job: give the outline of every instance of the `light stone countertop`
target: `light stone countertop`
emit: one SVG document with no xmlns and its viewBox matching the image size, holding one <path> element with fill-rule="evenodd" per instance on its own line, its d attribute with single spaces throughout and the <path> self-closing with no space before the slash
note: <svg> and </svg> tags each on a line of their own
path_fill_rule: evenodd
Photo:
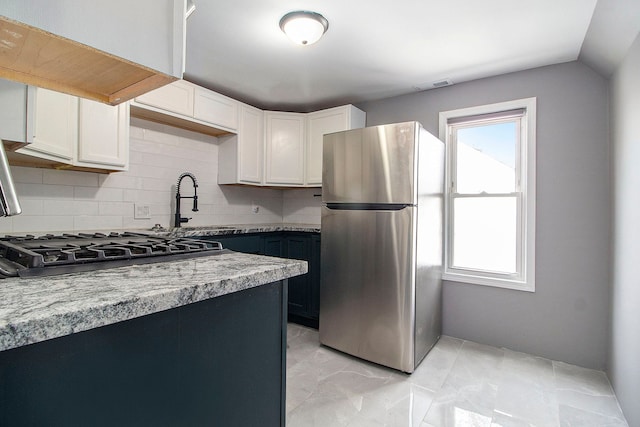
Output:
<svg viewBox="0 0 640 427">
<path fill-rule="evenodd" d="M 221 236 L 240 234 L 277 232 L 284 231 L 318 233 L 320 232 L 320 225 L 316 224 L 285 224 L 280 223 L 276 224 L 253 224 L 198 226 L 193 227 L 185 226 L 176 228 L 166 229 L 157 233 L 162 234 L 172 237 Z"/>
<path fill-rule="evenodd" d="M 0 351 L 6 350 L 142 316 L 296 276 L 307 272 L 308 264 L 304 261 L 230 252 L 182 260 L 139 265 L 79 273 L 37 278 L 11 278 L 0 280 Z"/>
</svg>

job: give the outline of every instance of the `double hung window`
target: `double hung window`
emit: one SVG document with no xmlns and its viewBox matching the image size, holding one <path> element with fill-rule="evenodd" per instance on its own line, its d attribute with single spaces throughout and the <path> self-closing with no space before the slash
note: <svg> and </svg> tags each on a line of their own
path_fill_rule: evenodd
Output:
<svg viewBox="0 0 640 427">
<path fill-rule="evenodd" d="M 535 97 L 485 106 L 468 108 L 440 113 L 440 136 L 446 143 L 447 153 L 446 202 L 445 270 L 444 278 L 448 280 L 534 291 L 535 230 Z"/>
</svg>

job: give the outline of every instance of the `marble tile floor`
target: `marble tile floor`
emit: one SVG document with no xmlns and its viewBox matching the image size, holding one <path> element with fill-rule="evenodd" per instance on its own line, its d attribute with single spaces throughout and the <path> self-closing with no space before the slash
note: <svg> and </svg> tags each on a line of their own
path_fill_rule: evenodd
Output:
<svg viewBox="0 0 640 427">
<path fill-rule="evenodd" d="M 438 427 L 461 426 L 512 427 L 528 426 L 571 427 L 577 426 L 620 427 L 627 425 L 606 375 L 601 372 L 508 350 L 443 336 L 414 373 L 409 375 L 366 362 L 318 344 L 318 331 L 289 323 L 288 330 L 286 427 L 332 427 L 336 426 L 359 427 Z"/>
</svg>

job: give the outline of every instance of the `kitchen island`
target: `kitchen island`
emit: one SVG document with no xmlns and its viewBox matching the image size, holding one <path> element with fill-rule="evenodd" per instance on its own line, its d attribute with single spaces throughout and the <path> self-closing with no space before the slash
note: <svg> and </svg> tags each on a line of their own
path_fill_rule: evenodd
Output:
<svg viewBox="0 0 640 427">
<path fill-rule="evenodd" d="M 306 262 L 229 252 L 204 257 L 50 277 L 24 279 L 10 278 L 0 282 L 0 425 L 154 425 L 284 425 L 286 345 L 286 279 L 307 272 Z"/>
<path fill-rule="evenodd" d="M 178 238 L 193 238 L 218 241 L 225 247 L 240 252 L 304 260 L 308 262 L 308 274 L 296 277 L 288 282 L 288 321 L 317 329 L 319 325 L 320 297 L 320 267 L 321 237 L 319 224 L 278 223 L 280 224 L 249 224 L 214 226 L 181 227 L 157 232 L 160 236 Z"/>
</svg>

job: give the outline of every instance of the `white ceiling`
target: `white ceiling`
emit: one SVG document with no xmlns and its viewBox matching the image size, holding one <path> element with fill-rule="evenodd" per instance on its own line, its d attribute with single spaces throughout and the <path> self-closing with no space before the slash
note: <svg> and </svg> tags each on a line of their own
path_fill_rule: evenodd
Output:
<svg viewBox="0 0 640 427">
<path fill-rule="evenodd" d="M 604 74 L 608 71 L 607 62 L 619 60 L 615 55 L 602 56 L 598 52 L 610 52 L 606 45 L 620 30 L 624 53 L 637 34 L 640 26 L 640 0 L 628 0 L 425 0 L 193 0 L 197 7 L 187 22 L 186 79 L 261 108 L 304 112 L 326 107 L 383 98 L 431 88 L 433 82 L 448 79 L 455 83 L 578 59 L 585 41 L 585 61 Z M 279 19 L 292 10 L 311 10 L 326 16 L 330 27 L 320 42 L 310 46 L 296 46 L 279 29 Z M 610 19 L 622 19 L 627 25 L 610 25 Z M 595 10 L 599 15 L 590 28 Z"/>
</svg>

